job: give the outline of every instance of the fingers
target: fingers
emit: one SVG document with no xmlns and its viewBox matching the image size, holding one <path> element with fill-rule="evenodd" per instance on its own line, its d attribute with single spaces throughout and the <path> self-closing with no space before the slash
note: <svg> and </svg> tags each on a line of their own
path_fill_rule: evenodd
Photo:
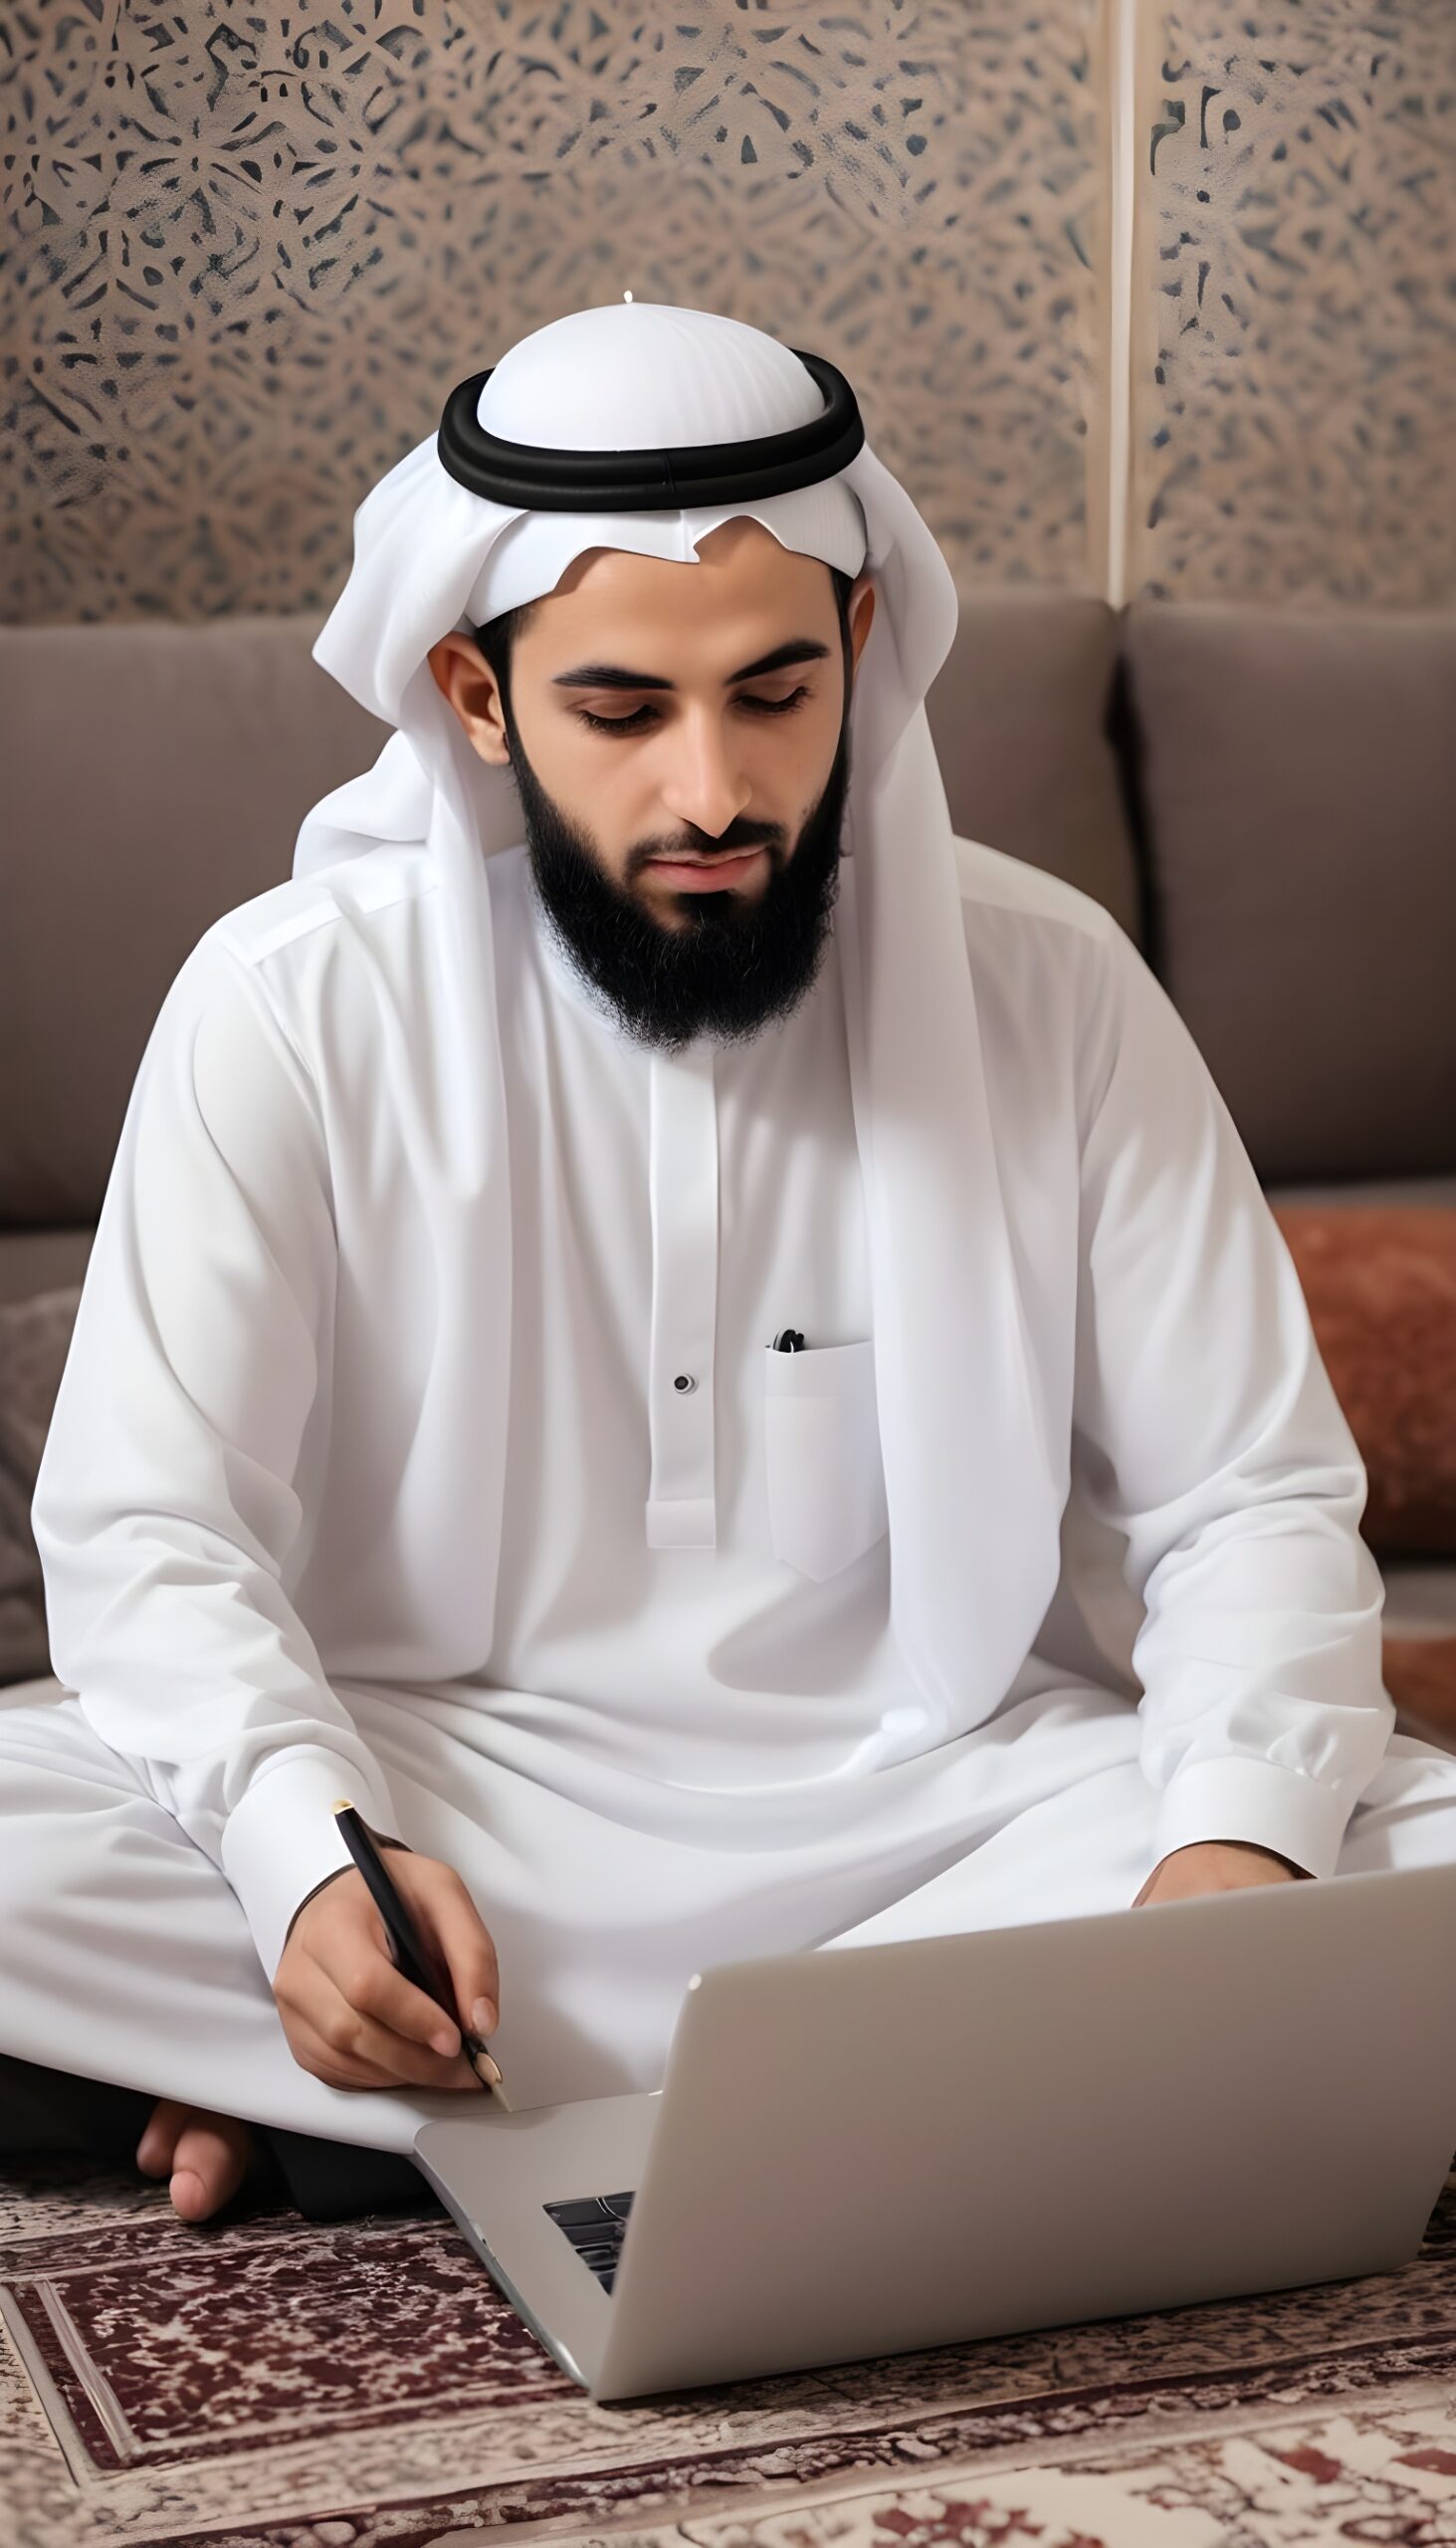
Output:
<svg viewBox="0 0 1456 2548">
<path fill-rule="evenodd" d="M 451 1870 L 450 1880 L 439 1888 L 432 1903 L 434 1935 L 450 1971 L 457 2011 L 467 2031 L 488 2035 L 498 2022 L 500 2004 L 500 1974 L 496 1947 L 463 1880 Z"/>
<path fill-rule="evenodd" d="M 351 2005 L 323 1971 L 314 1967 L 307 2011 L 294 2009 L 288 2028 L 291 2047 L 301 2063 L 329 2085 L 348 2089 L 385 2088 L 407 2084 L 435 2090 L 463 2089 L 485 2094 L 482 2082 L 462 2050 L 446 2058 L 367 2016 Z M 443 2023 L 441 2011 L 434 2010 L 435 2019 Z"/>
<path fill-rule="evenodd" d="M 406 1978 L 394 1964 L 382 1920 L 357 1870 L 343 1870 L 306 1901 L 294 1918 L 274 1980 L 275 1997 L 291 2047 L 300 2062 L 330 2085 L 356 2087 L 402 2085 L 486 2090 L 461 2046 L 461 2024 L 472 2033 L 493 2031 L 499 2011 L 499 1969 L 494 1944 L 461 1877 L 445 1864 L 400 1851 L 390 1870 L 419 1935 L 428 1968 L 439 1971 L 441 1996 L 454 1998 L 455 2014 Z"/>
<path fill-rule="evenodd" d="M 447 2012 L 419 1988 L 407 1981 L 387 1955 L 381 1923 L 377 1943 L 362 1940 L 357 1962 L 328 1977 L 349 2007 L 390 2034 L 449 2057 L 460 2051 L 460 2030 Z"/>
</svg>

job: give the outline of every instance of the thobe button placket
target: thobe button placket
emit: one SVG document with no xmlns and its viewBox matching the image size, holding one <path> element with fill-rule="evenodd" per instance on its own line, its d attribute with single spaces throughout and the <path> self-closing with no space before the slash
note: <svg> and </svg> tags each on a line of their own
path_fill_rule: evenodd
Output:
<svg viewBox="0 0 1456 2548">
<path fill-rule="evenodd" d="M 713 1361 L 716 1330 L 719 1236 L 717 1107 L 712 1043 L 703 1038 L 674 1055 L 653 1053 L 650 1086 L 650 1183 L 653 1259 L 648 1388 L 651 1471 L 645 1521 L 648 1546 L 661 1549 L 716 1546 Z"/>
</svg>

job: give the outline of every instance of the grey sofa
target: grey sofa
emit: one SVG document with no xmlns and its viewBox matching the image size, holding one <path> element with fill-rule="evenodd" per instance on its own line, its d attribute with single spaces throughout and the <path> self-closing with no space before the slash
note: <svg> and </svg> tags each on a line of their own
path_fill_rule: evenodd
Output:
<svg viewBox="0 0 1456 2548">
<path fill-rule="evenodd" d="M 1456 619 L 1399 614 L 1319 615 L 1157 602 L 1115 611 L 1097 599 L 1020 588 L 972 593 L 929 706 L 956 829 L 1067 877 L 1105 903 L 1138 941 L 1199 1041 L 1272 1201 L 1425 1202 L 1456 1211 Z M 319 795 L 372 760 L 387 736 L 312 662 L 312 617 L 0 630 L 0 749 L 9 797 L 0 959 L 0 1304 L 21 1302 L 80 1280 L 131 1080 L 153 1017 L 178 964 L 215 917 L 287 876 L 299 819 Z M 1088 1641 L 1135 1688 L 1127 1660 L 1141 1611 L 1121 1583 L 1120 1556 L 1069 1511 L 1066 1542 L 1068 1659 L 1086 1662 Z M 1387 1630 L 1409 1637 L 1456 1638 L 1456 1559 L 1383 1561 Z"/>
</svg>

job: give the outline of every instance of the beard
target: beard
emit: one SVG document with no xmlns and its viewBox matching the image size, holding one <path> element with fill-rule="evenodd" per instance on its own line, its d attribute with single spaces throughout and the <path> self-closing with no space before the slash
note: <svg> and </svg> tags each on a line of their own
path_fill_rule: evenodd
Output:
<svg viewBox="0 0 1456 2548">
<path fill-rule="evenodd" d="M 768 840 L 769 880 L 751 899 L 730 887 L 709 894 L 682 893 L 674 898 L 686 916 L 678 928 L 663 927 L 638 896 L 605 873 L 585 834 L 542 789 L 522 749 L 507 695 L 502 706 L 524 822 L 530 873 L 543 914 L 577 975 L 608 999 L 626 1031 L 644 1046 L 672 1050 L 705 1032 L 727 1043 L 742 1042 L 795 1009 L 817 975 L 826 947 L 836 894 L 850 765 L 848 698 L 832 769 L 790 855 Z M 707 857 L 733 847 L 732 833 L 742 829 L 745 847 L 764 838 L 744 817 L 717 841 L 701 834 L 643 845 L 629 862 L 635 874 L 652 857 L 675 851 Z"/>
</svg>

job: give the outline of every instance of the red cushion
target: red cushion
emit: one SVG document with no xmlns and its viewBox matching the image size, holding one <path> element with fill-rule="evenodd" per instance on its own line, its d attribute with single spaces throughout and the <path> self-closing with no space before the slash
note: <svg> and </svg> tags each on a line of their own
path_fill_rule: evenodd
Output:
<svg viewBox="0 0 1456 2548">
<path fill-rule="evenodd" d="M 1396 1730 L 1456 1752 L 1456 1636 L 1422 1639 L 1386 1637 L 1383 1647 L 1382 1669 L 1384 1684 L 1397 1708 Z"/>
<path fill-rule="evenodd" d="M 1321 1354 L 1367 1470 L 1369 1490 L 1361 1533 L 1373 1553 L 1438 1558 L 1456 1554 L 1456 1209 L 1413 1205 L 1285 1205 L 1273 1207 L 1300 1276 Z"/>
</svg>

